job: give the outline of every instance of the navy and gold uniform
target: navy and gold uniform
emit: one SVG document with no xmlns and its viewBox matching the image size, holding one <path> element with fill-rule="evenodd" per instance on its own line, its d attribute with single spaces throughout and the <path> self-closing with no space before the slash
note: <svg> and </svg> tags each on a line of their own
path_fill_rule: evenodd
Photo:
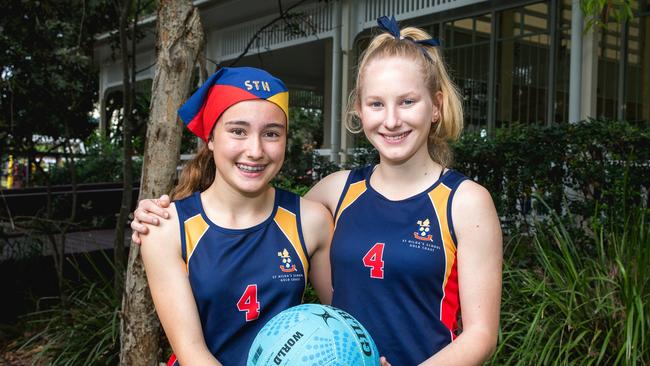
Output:
<svg viewBox="0 0 650 366">
<path fill-rule="evenodd" d="M 369 167 L 351 171 L 338 204 L 335 215 L 335 229 L 331 249 L 332 276 L 334 292 L 332 304 L 350 313 L 366 327 L 377 344 L 379 352 L 394 366 L 419 364 L 451 342 L 455 337 L 459 304 L 456 255 L 456 243 L 451 216 L 451 204 L 456 189 L 466 177 L 453 170 L 449 170 L 427 190 L 409 198 L 397 201 L 389 200 L 373 189 L 369 182 L 374 167 Z"/>
<path fill-rule="evenodd" d="M 306 284 L 309 262 L 300 224 L 300 196 L 275 188 L 275 201 L 273 211 L 269 218 L 256 226 L 245 229 L 227 229 L 212 223 L 204 212 L 199 193 L 175 202 L 180 222 L 182 251 L 207 346 L 223 365 L 245 365 L 250 345 L 262 326 L 275 315 L 283 310 L 300 304 Z"/>
</svg>

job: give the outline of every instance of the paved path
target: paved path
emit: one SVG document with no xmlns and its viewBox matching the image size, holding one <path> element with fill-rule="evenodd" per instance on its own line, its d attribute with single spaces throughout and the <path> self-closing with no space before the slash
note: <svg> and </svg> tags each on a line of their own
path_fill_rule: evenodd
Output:
<svg viewBox="0 0 650 366">
<path fill-rule="evenodd" d="M 37 255 L 52 255 L 51 246 L 48 239 L 42 235 L 38 237 L 20 237 L 8 239 L 0 241 L 0 261 L 12 258 L 19 258 Z M 113 249 L 115 230 L 109 229 L 107 230 L 95 230 L 69 233 L 66 237 L 66 253 L 80 253 L 98 250 Z M 125 244 L 127 247 L 130 243 L 131 229 L 125 229 Z"/>
</svg>

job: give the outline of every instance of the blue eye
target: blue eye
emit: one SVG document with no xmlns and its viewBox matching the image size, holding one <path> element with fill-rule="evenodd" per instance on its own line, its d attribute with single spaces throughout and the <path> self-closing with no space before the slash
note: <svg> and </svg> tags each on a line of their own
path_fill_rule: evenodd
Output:
<svg viewBox="0 0 650 366">
<path fill-rule="evenodd" d="M 415 103 L 415 100 L 409 99 L 405 99 L 402 103 L 407 106 L 411 105 Z"/>
<path fill-rule="evenodd" d="M 384 105 L 380 102 L 376 101 L 375 102 L 371 102 L 370 105 L 371 107 L 376 108 L 380 108 Z"/>
</svg>

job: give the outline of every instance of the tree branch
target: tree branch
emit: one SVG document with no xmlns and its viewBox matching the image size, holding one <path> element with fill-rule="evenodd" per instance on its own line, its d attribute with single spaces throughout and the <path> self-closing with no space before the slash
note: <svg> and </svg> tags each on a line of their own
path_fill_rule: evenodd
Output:
<svg viewBox="0 0 650 366">
<path fill-rule="evenodd" d="M 233 66 L 237 64 L 249 51 L 254 41 L 258 39 L 260 34 L 273 25 L 277 22 L 286 18 L 291 10 L 302 4 L 308 0 L 302 0 L 297 3 L 293 5 L 286 9 L 286 11 L 280 13 L 280 15 L 272 20 L 257 31 L 249 41 L 244 50 L 236 59 L 229 64 L 229 66 Z M 280 6 L 281 9 L 281 3 Z"/>
<path fill-rule="evenodd" d="M 80 49 L 81 47 L 81 43 L 83 31 L 83 25 L 85 20 L 86 6 L 86 1 L 84 0 L 82 0 L 82 14 L 79 29 L 78 39 L 77 44 Z"/>
</svg>

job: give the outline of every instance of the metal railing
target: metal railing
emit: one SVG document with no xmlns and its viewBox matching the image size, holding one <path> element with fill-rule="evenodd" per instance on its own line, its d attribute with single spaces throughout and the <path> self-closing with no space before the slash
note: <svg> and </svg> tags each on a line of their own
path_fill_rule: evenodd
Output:
<svg viewBox="0 0 650 366">
<path fill-rule="evenodd" d="M 284 22 L 279 22 L 261 33 L 251 46 L 249 53 L 253 54 L 286 47 L 333 36 L 335 24 L 334 0 L 330 2 L 320 2 L 295 8 L 298 21 L 292 21 L 290 26 Z M 398 19 L 404 19 L 422 16 L 487 1 L 488 0 L 360 0 L 353 3 L 355 11 L 353 18 L 355 23 L 362 26 L 358 31 L 376 26 L 376 19 L 383 15 L 394 15 Z M 220 61 L 234 59 L 245 49 L 247 45 L 257 32 L 277 16 L 276 14 L 240 24 L 218 31 L 216 37 L 220 43 L 217 49 L 217 56 Z M 294 24 L 298 24 L 298 29 L 293 28 Z"/>
<path fill-rule="evenodd" d="M 308 42 L 318 39 L 330 37 L 334 22 L 334 7 L 331 2 L 319 3 L 297 7 L 294 13 L 298 14 L 296 19 L 292 20 L 290 24 L 280 21 L 261 33 L 248 52 L 252 54 Z M 217 37 L 220 41 L 218 52 L 219 60 L 227 60 L 235 58 L 245 49 L 247 45 L 257 32 L 278 15 L 274 14 L 270 16 L 243 23 L 217 32 Z M 296 24 L 298 28 L 294 28 Z"/>
<path fill-rule="evenodd" d="M 461 7 L 472 4 L 486 1 L 488 0 L 381 0 L 377 1 L 371 0 L 365 0 L 361 8 L 363 13 L 358 15 L 359 19 L 362 23 L 364 29 L 376 26 L 376 19 L 381 16 L 387 16 L 394 15 L 398 20 L 422 16 Z"/>
</svg>

